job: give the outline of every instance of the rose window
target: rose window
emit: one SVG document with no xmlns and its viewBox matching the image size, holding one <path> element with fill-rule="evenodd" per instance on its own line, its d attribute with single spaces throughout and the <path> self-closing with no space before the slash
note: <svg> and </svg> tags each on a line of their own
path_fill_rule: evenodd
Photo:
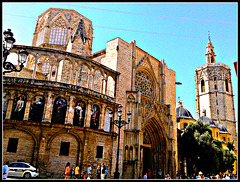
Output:
<svg viewBox="0 0 240 182">
<path fill-rule="evenodd" d="M 153 84 L 149 77 L 145 72 L 141 71 L 136 73 L 136 79 L 135 83 L 136 87 L 136 90 L 141 92 L 142 94 L 151 98 L 155 97 L 154 96 L 153 89 L 154 91 L 153 86 Z"/>
</svg>

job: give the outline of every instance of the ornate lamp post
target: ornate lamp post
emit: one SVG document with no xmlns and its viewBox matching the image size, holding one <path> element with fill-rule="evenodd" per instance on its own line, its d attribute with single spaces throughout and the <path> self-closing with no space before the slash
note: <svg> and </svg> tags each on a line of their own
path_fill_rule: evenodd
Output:
<svg viewBox="0 0 240 182">
<path fill-rule="evenodd" d="M 3 46 L 3 68 L 8 71 L 4 71 L 3 74 L 8 73 L 15 71 L 16 72 L 20 72 L 24 66 L 23 64 L 26 62 L 28 56 L 28 52 L 25 50 L 23 50 L 19 51 L 18 60 L 20 69 L 16 69 L 16 67 L 10 62 L 8 62 L 6 61 L 8 56 L 10 53 L 9 53 L 13 46 L 13 43 L 15 43 L 15 39 L 13 37 L 13 32 L 12 34 L 11 29 L 7 29 L 9 30 L 3 32 L 4 37 Z"/>
<path fill-rule="evenodd" d="M 119 156 L 119 151 L 120 135 L 120 129 L 127 124 L 129 124 L 131 119 L 131 113 L 129 110 L 127 114 L 128 121 L 121 120 L 122 114 L 122 107 L 120 104 L 118 107 L 118 120 L 114 120 L 113 123 L 114 125 L 118 127 L 118 142 L 117 151 L 116 166 L 114 175 L 114 179 L 119 179 L 119 176 L 120 174 L 118 170 Z M 110 111 L 109 114 L 110 119 L 112 119 L 113 115 L 112 111 Z"/>
</svg>

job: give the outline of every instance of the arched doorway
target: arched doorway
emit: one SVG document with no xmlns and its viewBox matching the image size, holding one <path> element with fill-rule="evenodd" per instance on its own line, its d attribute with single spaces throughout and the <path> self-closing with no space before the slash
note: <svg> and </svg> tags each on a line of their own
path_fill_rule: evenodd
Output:
<svg viewBox="0 0 240 182">
<path fill-rule="evenodd" d="M 142 164 L 142 174 L 145 174 L 150 168 L 152 175 L 155 174 L 155 178 L 157 177 L 157 173 L 160 168 L 163 172 L 167 171 L 166 167 L 167 168 L 166 164 L 167 160 L 166 152 L 168 147 L 167 140 L 166 132 L 164 131 L 165 129 L 161 123 L 161 121 L 159 121 L 153 117 L 153 118 L 147 120 L 144 124 L 142 129 L 143 131 L 143 138 L 142 153 L 143 157 Z"/>
</svg>

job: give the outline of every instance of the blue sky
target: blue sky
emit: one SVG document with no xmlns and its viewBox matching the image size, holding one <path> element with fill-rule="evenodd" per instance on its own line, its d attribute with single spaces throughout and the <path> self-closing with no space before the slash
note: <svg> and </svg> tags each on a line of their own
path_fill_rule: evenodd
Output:
<svg viewBox="0 0 240 182">
<path fill-rule="evenodd" d="M 178 101 L 178 95 L 183 102 L 184 107 L 188 109 L 196 120 L 195 83 L 194 78 L 196 66 L 197 67 L 206 63 L 205 55 L 208 38 L 208 31 L 210 31 L 211 40 L 215 49 L 216 61 L 221 62 L 229 66 L 231 70 L 233 90 L 236 114 L 238 109 L 237 97 L 237 78 L 233 64 L 233 62 L 238 60 L 237 47 L 238 36 L 237 31 L 237 3 L 139 3 L 69 3 L 65 2 L 61 3 L 2 3 L 2 32 L 8 28 L 12 29 L 17 44 L 24 45 L 31 45 L 36 23 L 38 16 L 50 8 L 57 8 L 72 9 L 91 20 L 93 24 L 93 34 L 94 38 L 93 43 L 93 53 L 106 48 L 106 43 L 114 38 L 119 37 L 128 42 L 132 40 L 136 40 L 136 45 L 150 54 L 159 60 L 164 59 L 168 67 L 176 72 L 176 81 L 183 83 L 176 86 L 176 101 Z"/>
</svg>

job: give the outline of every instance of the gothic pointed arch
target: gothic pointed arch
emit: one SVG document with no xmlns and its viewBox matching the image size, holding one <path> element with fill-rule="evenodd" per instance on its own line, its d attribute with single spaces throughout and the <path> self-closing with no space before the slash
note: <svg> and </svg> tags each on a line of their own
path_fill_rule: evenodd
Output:
<svg viewBox="0 0 240 182">
<path fill-rule="evenodd" d="M 69 27 L 69 23 L 67 19 L 63 13 L 61 12 L 59 13 L 58 14 L 58 15 L 53 18 L 49 23 L 50 27 L 53 27 L 54 25 L 54 23 L 56 23 L 62 26 L 64 26 Z M 58 21 L 60 22 L 57 22 Z"/>
<path fill-rule="evenodd" d="M 146 172 L 147 169 L 152 169 L 150 170 L 162 168 L 164 172 L 165 171 L 167 170 L 163 167 L 165 167 L 164 163 L 165 164 L 167 159 L 165 154 L 166 154 L 169 149 L 168 138 L 165 132 L 164 133 L 164 128 L 160 125 L 157 119 L 153 117 L 150 117 L 145 123 L 142 129 L 144 133 L 143 144 L 144 149 L 143 152 L 143 172 Z"/>
</svg>

